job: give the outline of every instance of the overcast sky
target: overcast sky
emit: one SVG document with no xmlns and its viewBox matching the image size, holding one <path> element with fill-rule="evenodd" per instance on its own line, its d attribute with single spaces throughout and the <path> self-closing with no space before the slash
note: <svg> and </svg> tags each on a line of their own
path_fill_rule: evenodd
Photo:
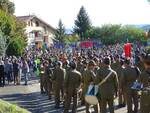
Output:
<svg viewBox="0 0 150 113">
<path fill-rule="evenodd" d="M 33 14 L 35 14 L 54 27 L 56 27 L 58 23 L 58 20 L 61 18 L 66 28 L 72 28 L 74 25 L 74 20 L 75 20 L 81 6 L 83 5 L 86 9 L 91 20 L 93 25 L 96 26 L 100 26 L 100 25 L 109 23 L 116 24 L 150 24 L 150 4 L 146 1 L 148 0 L 10 0 L 15 3 L 16 9 L 15 14 L 18 16 Z"/>
</svg>

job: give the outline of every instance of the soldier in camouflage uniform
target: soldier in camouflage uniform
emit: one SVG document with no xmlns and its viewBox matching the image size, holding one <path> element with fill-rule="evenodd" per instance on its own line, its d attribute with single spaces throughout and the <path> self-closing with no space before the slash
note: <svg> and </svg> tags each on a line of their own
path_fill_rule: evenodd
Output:
<svg viewBox="0 0 150 113">
<path fill-rule="evenodd" d="M 62 68 L 62 62 L 57 62 L 56 67 L 56 69 L 54 69 L 52 77 L 53 83 L 54 92 L 55 98 L 55 108 L 59 108 L 60 102 L 60 92 L 63 100 L 64 93 L 64 89 L 63 88 L 64 84 L 64 80 L 66 72 L 64 68 Z"/>
<path fill-rule="evenodd" d="M 141 56 L 139 56 L 137 57 L 137 61 L 136 65 L 142 73 L 144 70 L 144 64 L 143 60 Z"/>
<path fill-rule="evenodd" d="M 140 77 L 140 81 L 143 85 L 143 90 L 142 91 L 140 103 L 141 109 L 140 108 L 141 113 L 150 113 L 150 54 L 149 54 L 145 57 L 144 61 L 144 65 L 145 69 L 141 74 Z"/>
<path fill-rule="evenodd" d="M 125 69 L 123 69 L 121 79 L 121 87 L 124 87 L 125 91 L 125 94 L 127 103 L 127 107 L 128 113 L 137 113 L 138 111 L 138 95 L 137 91 L 136 91 L 131 88 L 136 80 L 138 79 L 140 73 L 139 69 L 130 65 L 130 59 L 126 59 L 125 62 Z M 134 109 L 133 111 L 132 107 L 134 103 Z"/>
<path fill-rule="evenodd" d="M 83 85 L 83 91 L 84 97 L 86 93 L 87 93 L 89 85 L 94 84 L 94 83 L 96 76 L 94 72 L 94 68 L 96 64 L 92 59 L 88 64 L 88 68 L 84 71 L 82 76 L 83 78 L 82 77 Z M 86 108 L 86 113 L 91 113 L 89 111 L 89 107 L 90 105 L 89 104 L 85 102 Z M 96 104 L 94 107 L 95 112 L 98 113 L 98 107 Z"/>
<path fill-rule="evenodd" d="M 124 60 L 120 60 L 120 64 L 116 72 L 117 72 L 119 82 L 119 86 L 118 89 L 119 87 L 118 93 L 118 97 L 119 101 L 118 99 L 119 103 L 118 108 L 121 108 L 126 106 L 126 102 L 125 91 L 124 87 L 121 87 L 120 83 L 121 85 L 121 80 L 122 72 L 125 67 L 124 66 Z"/>
<path fill-rule="evenodd" d="M 67 73 L 65 79 L 64 85 L 65 93 L 65 102 L 64 113 L 68 113 L 69 112 L 70 104 L 73 97 L 73 102 L 72 113 L 77 113 L 77 98 L 78 92 L 80 88 L 81 82 L 82 79 L 81 74 L 80 72 L 76 70 L 76 64 L 75 62 L 71 62 L 70 64 L 70 68 L 71 68 Z"/>
<path fill-rule="evenodd" d="M 46 89 L 46 87 L 45 80 L 46 82 L 44 71 L 45 71 L 44 68 L 44 64 L 43 62 L 40 66 L 40 84 L 41 94 L 45 93 Z"/>
<path fill-rule="evenodd" d="M 115 57 L 115 61 L 116 62 L 112 63 L 112 68 L 117 74 L 119 82 L 120 85 L 121 83 L 121 79 L 122 71 L 124 67 L 124 65 L 123 67 L 124 61 L 119 59 L 121 58 L 118 56 Z M 118 99 L 119 103 L 118 108 L 125 107 L 126 103 L 125 95 L 124 88 L 119 85 L 118 90 Z"/>
<path fill-rule="evenodd" d="M 82 61 L 82 57 L 78 57 L 77 60 L 77 72 L 78 70 L 81 74 L 82 72 L 83 66 Z"/>
<path fill-rule="evenodd" d="M 46 91 L 48 95 L 49 99 L 51 99 L 51 94 L 52 96 L 51 92 L 52 94 L 52 78 L 51 80 L 52 75 L 52 71 L 49 67 L 49 63 L 50 62 L 46 61 L 44 63 L 44 68 L 45 70 L 44 71 L 45 81 L 44 81 L 46 85 Z"/>
<path fill-rule="evenodd" d="M 104 63 L 103 67 L 101 67 L 98 71 L 96 79 L 96 84 L 98 84 L 106 78 L 111 71 L 112 73 L 106 81 L 100 86 L 99 87 L 98 99 L 100 102 L 100 109 L 101 113 L 105 113 L 107 112 L 106 108 L 107 110 L 107 102 L 109 106 L 109 109 L 110 113 L 114 113 L 114 95 L 117 96 L 118 84 L 118 80 L 117 73 L 113 70 L 111 69 L 110 64 L 111 66 L 111 61 L 109 57 L 106 57 L 103 62 Z"/>
</svg>

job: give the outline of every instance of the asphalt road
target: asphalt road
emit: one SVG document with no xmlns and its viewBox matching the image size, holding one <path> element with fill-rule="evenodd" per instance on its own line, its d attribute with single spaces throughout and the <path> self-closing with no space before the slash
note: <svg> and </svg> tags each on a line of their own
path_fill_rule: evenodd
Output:
<svg viewBox="0 0 150 113">
<path fill-rule="evenodd" d="M 40 93 L 40 86 L 37 78 L 35 77 L 31 77 L 28 86 L 24 86 L 22 81 L 22 85 L 19 86 L 15 86 L 12 84 L 3 88 L 0 88 L 0 98 L 9 102 L 15 104 L 32 112 L 33 113 L 62 113 L 63 109 L 63 105 L 61 103 L 61 108 L 59 109 L 55 109 L 54 106 L 54 98 L 51 99 L 53 100 L 49 100 L 47 95 L 43 94 Z M 123 109 L 117 109 L 116 108 L 115 113 L 127 113 L 126 108 L 121 108 Z M 78 106 L 78 113 L 85 113 L 85 107 L 83 106 Z M 90 110 L 93 111 L 92 107 Z M 115 103 L 117 103 L 116 101 Z"/>
</svg>

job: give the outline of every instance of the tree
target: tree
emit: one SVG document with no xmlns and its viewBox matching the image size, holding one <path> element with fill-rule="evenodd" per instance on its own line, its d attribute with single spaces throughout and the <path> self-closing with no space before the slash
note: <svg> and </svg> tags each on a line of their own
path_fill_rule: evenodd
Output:
<svg viewBox="0 0 150 113">
<path fill-rule="evenodd" d="M 5 12 L 10 13 L 8 14 L 13 14 L 15 11 L 15 7 L 14 3 L 8 0 L 0 0 L 0 9 L 4 11 Z"/>
<path fill-rule="evenodd" d="M 65 35 L 65 28 L 60 18 L 58 25 L 58 27 L 55 33 L 55 38 L 61 42 L 63 42 Z"/>
<path fill-rule="evenodd" d="M 68 45 L 76 42 L 79 41 L 80 38 L 79 37 L 77 34 L 71 34 L 73 35 L 69 35 L 64 38 L 64 39 L 65 44 L 69 44 Z"/>
<path fill-rule="evenodd" d="M 8 36 L 12 35 L 15 28 L 15 21 L 14 17 L 1 10 L 0 11 L 0 29 L 4 34 L 4 35 Z"/>
<path fill-rule="evenodd" d="M 25 25 L 24 23 L 17 20 L 15 16 L 9 14 L 1 10 L 0 11 L 0 31 L 1 39 L 0 39 L 3 43 L 3 47 L 2 45 L 0 49 L 1 53 L 0 54 L 3 55 L 5 55 L 7 50 L 7 55 L 21 55 L 21 53 L 26 46 L 27 41 L 26 40 L 26 35 L 24 31 Z M 14 46 L 11 46 L 15 44 L 18 44 Z M 15 51 L 16 50 L 18 51 Z M 11 51 L 13 52 L 10 52 Z"/>
<path fill-rule="evenodd" d="M 1 10 L 0 11 L 0 18 L 1 16 L 0 21 L 0 27 L 1 41 L 3 42 L 3 46 L 1 46 L 0 51 L 3 53 L 0 53 L 1 55 L 5 55 L 7 49 L 10 43 L 14 40 L 11 36 L 13 35 L 15 29 L 15 25 L 14 18 L 13 17 L 9 15 L 5 12 Z"/>
<path fill-rule="evenodd" d="M 79 14 L 78 12 L 77 19 L 75 21 L 74 32 L 78 34 L 81 38 L 83 41 L 83 37 L 84 39 L 86 37 L 87 38 L 86 36 L 88 32 L 88 31 L 91 27 L 91 22 L 87 13 L 84 7 L 82 6 L 80 9 Z"/>
<path fill-rule="evenodd" d="M 7 38 L 0 30 L 0 56 L 5 56 L 5 55 L 7 48 Z"/>
<path fill-rule="evenodd" d="M 22 55 L 23 52 L 25 47 L 27 46 L 27 35 L 25 33 L 25 28 L 26 24 L 25 23 L 21 21 L 16 19 L 15 23 L 16 27 L 15 25 L 14 35 L 13 33 L 12 37 L 14 40 L 13 39 L 11 44 L 10 42 L 10 45 L 8 47 L 7 52 L 6 50 L 7 55 L 13 55 L 17 56 Z"/>
<path fill-rule="evenodd" d="M 106 24 L 108 25 L 104 25 L 101 27 L 93 27 L 91 31 L 92 31 L 92 35 L 89 37 L 94 37 L 94 39 L 99 39 L 103 42 L 102 43 L 107 45 L 111 44 L 122 43 L 126 43 L 127 41 L 132 42 L 139 42 L 141 43 L 146 40 L 146 36 L 144 31 L 140 29 L 136 28 L 132 26 L 124 26 L 118 25 Z"/>
</svg>

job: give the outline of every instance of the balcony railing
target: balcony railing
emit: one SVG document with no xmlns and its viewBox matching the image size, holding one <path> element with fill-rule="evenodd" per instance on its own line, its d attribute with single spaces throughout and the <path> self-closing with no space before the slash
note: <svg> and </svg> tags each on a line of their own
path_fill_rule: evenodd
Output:
<svg viewBox="0 0 150 113">
<path fill-rule="evenodd" d="M 43 37 L 35 37 L 34 40 L 36 42 L 43 42 Z"/>
</svg>

